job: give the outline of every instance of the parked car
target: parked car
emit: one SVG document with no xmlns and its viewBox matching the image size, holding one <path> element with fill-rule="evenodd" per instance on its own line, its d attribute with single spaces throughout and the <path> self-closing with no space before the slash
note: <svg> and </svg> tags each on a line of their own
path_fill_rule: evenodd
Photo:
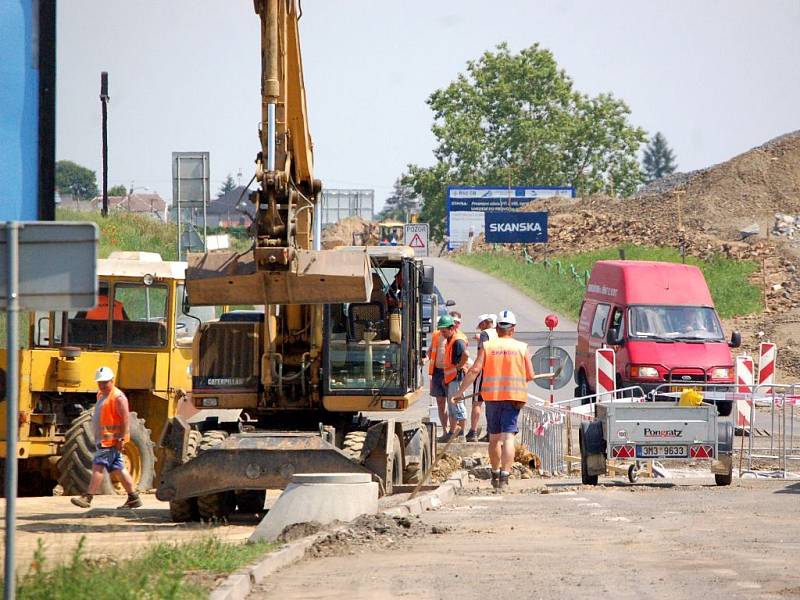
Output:
<svg viewBox="0 0 800 600">
<path fill-rule="evenodd" d="M 740 332 L 733 332 L 730 342 L 726 341 L 709 289 L 702 273 L 696 266 L 682 264 L 642 261 L 598 261 L 592 270 L 579 318 L 575 368 L 576 396 L 586 396 L 596 391 L 595 351 L 606 343 L 616 351 L 616 387 L 640 386 L 646 393 L 665 383 L 675 383 L 677 388 L 691 386 L 691 382 L 729 384 L 735 381 L 734 362 L 729 348 L 741 345 Z M 717 404 L 719 415 L 728 416 L 732 409 L 732 402 L 720 400 Z"/>
</svg>

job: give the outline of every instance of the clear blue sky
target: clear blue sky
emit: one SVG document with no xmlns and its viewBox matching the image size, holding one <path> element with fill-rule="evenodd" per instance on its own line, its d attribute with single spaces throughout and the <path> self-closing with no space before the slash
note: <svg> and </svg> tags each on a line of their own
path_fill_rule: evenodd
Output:
<svg viewBox="0 0 800 600">
<path fill-rule="evenodd" d="M 681 171 L 718 163 L 780 134 L 800 129 L 800 0 L 673 0 L 669 2 L 561 0 L 487 2 L 483 0 L 431 1 L 304 0 L 301 39 L 317 175 L 327 187 L 374 187 L 379 204 L 408 163 L 431 164 L 434 139 L 430 131 L 432 116 L 424 100 L 434 90 L 448 84 L 470 59 L 506 40 L 514 51 L 537 42 L 552 50 L 579 90 L 592 94 L 610 91 L 630 104 L 633 122 L 651 132 L 662 131 L 675 151 Z M 243 183 L 251 178 L 260 114 L 259 67 L 259 23 L 250 0 L 73 0 L 58 5 L 57 158 L 73 160 L 100 172 L 101 157 L 99 73 L 107 69 L 110 80 L 109 131 L 110 161 L 109 184 L 145 186 L 171 198 L 171 151 L 209 150 L 213 193 L 225 177 L 241 170 Z"/>
</svg>

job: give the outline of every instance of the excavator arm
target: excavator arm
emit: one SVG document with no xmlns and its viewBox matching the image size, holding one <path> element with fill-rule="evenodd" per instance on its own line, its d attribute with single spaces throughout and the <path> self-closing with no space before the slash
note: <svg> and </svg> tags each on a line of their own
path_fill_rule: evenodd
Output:
<svg viewBox="0 0 800 600">
<path fill-rule="evenodd" d="M 345 302 L 362 302 L 369 298 L 372 284 L 366 250 L 344 256 L 319 250 L 319 240 L 315 238 L 315 219 L 319 218 L 321 182 L 313 177 L 313 148 L 309 131 L 298 27 L 299 15 L 296 0 L 254 0 L 254 8 L 261 21 L 261 77 L 262 111 L 259 133 L 261 148 L 256 158 L 256 179 L 260 187 L 248 196 L 256 209 L 251 231 L 254 248 L 244 253 L 189 254 L 186 289 L 193 305 L 245 304 L 307 304 Z"/>
</svg>

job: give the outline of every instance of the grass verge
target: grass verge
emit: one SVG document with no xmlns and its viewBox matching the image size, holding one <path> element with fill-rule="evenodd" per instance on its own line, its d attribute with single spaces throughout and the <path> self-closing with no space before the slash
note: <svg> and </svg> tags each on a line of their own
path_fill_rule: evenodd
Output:
<svg viewBox="0 0 800 600">
<path fill-rule="evenodd" d="M 591 252 L 552 256 L 548 268 L 541 262 L 530 264 L 520 257 L 496 253 L 461 254 L 454 257 L 455 262 L 478 269 L 507 282 L 544 305 L 576 320 L 586 288 L 571 274 L 570 265 L 580 274 L 590 270 L 597 260 L 618 259 L 618 249 L 610 248 Z M 717 256 L 708 262 L 691 257 L 686 258 L 687 263 L 698 266 L 703 272 L 720 316 L 724 318 L 763 312 L 762 289 L 749 282 L 758 267 L 754 261 L 736 261 Z M 676 249 L 630 246 L 624 246 L 625 255 L 628 260 L 647 260 L 669 262 L 681 262 L 680 254 Z M 554 266 L 557 260 L 561 263 L 560 275 Z"/>
<path fill-rule="evenodd" d="M 96 600 L 157 598 L 162 599 L 185 599 L 206 598 L 215 580 L 214 575 L 229 573 L 252 562 L 275 547 L 272 543 L 238 544 L 224 543 L 214 536 L 202 540 L 180 544 L 163 543 L 150 547 L 139 557 L 127 560 L 91 559 L 86 557 L 84 551 L 85 538 L 81 538 L 70 562 L 47 569 L 43 543 L 40 539 L 29 573 L 19 578 L 17 586 L 18 599 L 45 600 L 63 600 L 90 597 Z"/>
</svg>

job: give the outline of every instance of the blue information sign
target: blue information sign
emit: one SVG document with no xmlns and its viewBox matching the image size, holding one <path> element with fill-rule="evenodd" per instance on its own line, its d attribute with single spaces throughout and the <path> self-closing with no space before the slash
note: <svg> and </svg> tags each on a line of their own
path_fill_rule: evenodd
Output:
<svg viewBox="0 0 800 600">
<path fill-rule="evenodd" d="M 575 189 L 571 187 L 514 187 L 468 186 L 449 186 L 446 193 L 447 227 L 449 239 L 449 248 L 454 249 L 466 243 L 470 236 L 477 236 L 484 232 L 485 216 L 492 212 L 500 212 L 518 209 L 539 199 L 552 197 L 575 198 Z"/>
<path fill-rule="evenodd" d="M 485 240 L 489 243 L 539 243 L 547 241 L 547 213 L 543 212 L 485 212 Z"/>
</svg>

